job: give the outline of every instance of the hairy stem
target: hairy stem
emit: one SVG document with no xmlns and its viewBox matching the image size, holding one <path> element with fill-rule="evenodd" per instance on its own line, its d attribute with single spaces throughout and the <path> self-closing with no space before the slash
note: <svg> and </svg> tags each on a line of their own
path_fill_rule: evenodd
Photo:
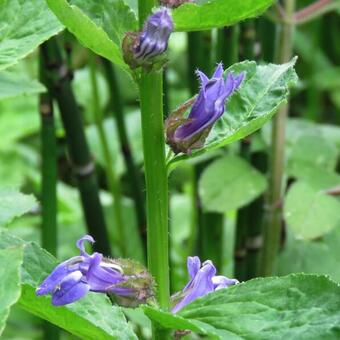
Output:
<svg viewBox="0 0 340 340">
<path fill-rule="evenodd" d="M 163 94 L 162 73 L 153 72 L 149 73 L 143 70 L 141 75 L 140 90 L 143 142 L 147 200 L 147 242 L 148 266 L 158 285 L 157 297 L 161 308 L 165 309 L 169 309 L 169 265 L 168 242 L 168 186 L 166 165 L 165 158 L 165 148 L 163 118 Z M 158 5 L 158 1 L 154 0 L 139 0 L 139 18 L 141 27 L 154 6 Z M 154 327 L 154 338 L 159 339 L 163 339 L 166 333 L 162 330 Z"/>
</svg>

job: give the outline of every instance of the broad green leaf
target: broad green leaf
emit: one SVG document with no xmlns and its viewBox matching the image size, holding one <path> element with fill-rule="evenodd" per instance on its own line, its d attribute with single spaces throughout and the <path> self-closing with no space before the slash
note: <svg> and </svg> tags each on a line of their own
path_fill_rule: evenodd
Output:
<svg viewBox="0 0 340 340">
<path fill-rule="evenodd" d="M 2 249 L 0 249 L 0 317 L 0 336 L 4 329 L 5 325 L 11 306 L 16 303 L 20 296 L 21 287 L 20 286 L 20 267 L 22 263 L 23 257 L 23 250 L 22 246 L 15 246 Z"/>
<path fill-rule="evenodd" d="M 282 103 L 286 101 L 289 94 L 289 87 L 293 86 L 297 80 L 297 76 L 294 70 L 296 58 L 288 63 L 280 65 L 271 64 L 256 66 L 256 63 L 247 61 L 236 64 L 226 71 L 232 71 L 237 74 L 242 71 L 246 71 L 246 78 L 240 88 L 230 99 L 226 105 L 226 110 L 224 114 L 213 127 L 202 149 L 194 150 L 191 155 L 187 155 L 179 154 L 172 159 L 169 164 L 170 169 L 175 166 L 178 162 L 210 151 L 246 137 L 260 128 L 272 117 Z"/>
<path fill-rule="evenodd" d="M 233 25 L 236 23 L 245 19 L 258 16 L 264 12 L 273 2 L 273 0 L 247 0 L 243 1 L 223 0 L 195 0 L 194 3 L 188 3 L 180 6 L 172 11 L 176 31 L 195 31 Z M 138 0 L 123 0 L 138 14 Z"/>
<path fill-rule="evenodd" d="M 110 60 L 122 68 L 128 71 L 128 67 L 124 62 L 120 48 L 125 32 L 137 30 L 137 20 L 134 14 L 128 6 L 121 0 L 102 0 L 98 1 L 92 0 L 83 1 L 79 0 L 73 0 L 69 2 L 65 0 L 46 0 L 50 8 L 59 19 L 67 28 L 72 33 L 73 33 L 82 44 L 96 53 Z"/>
<path fill-rule="evenodd" d="M 327 170 L 334 170 L 336 166 L 338 158 L 338 151 L 335 145 L 326 139 L 319 135 L 313 134 L 306 134 L 297 139 L 293 146 L 289 156 L 289 163 L 291 164 L 296 162 L 320 168 Z"/>
<path fill-rule="evenodd" d="M 245 0 L 241 1 L 229 0 L 199 0 L 197 4 L 191 3 L 184 4 L 173 11 L 173 16 L 175 24 L 175 29 L 178 31 L 196 31 L 233 25 L 242 20 L 258 16 L 264 12 L 268 7 L 272 5 L 273 0 Z"/>
<path fill-rule="evenodd" d="M 340 220 L 340 202 L 335 198 L 325 194 L 323 191 L 316 190 L 311 186 L 303 182 L 296 182 L 290 189 L 287 195 L 284 206 L 284 216 L 288 225 L 291 229 L 297 238 L 308 239 L 315 239 L 327 233 L 337 226 Z"/>
<path fill-rule="evenodd" d="M 16 63 L 23 58 L 36 49 L 40 44 L 59 32 L 63 29 L 62 25 L 48 8 L 44 1 L 40 0 L 0 0 L 0 62 L 0 70 L 4 69 Z"/>
<path fill-rule="evenodd" d="M 45 87 L 37 81 L 29 79 L 19 74 L 12 73 L 8 72 L 0 72 L 0 100 L 6 98 L 15 97 L 20 95 L 40 93 L 46 91 Z"/>
<path fill-rule="evenodd" d="M 0 228 L 12 221 L 16 217 L 20 216 L 29 211 L 38 204 L 33 195 L 25 195 L 19 192 L 18 190 L 9 188 L 0 188 Z"/>
<path fill-rule="evenodd" d="M 203 172 L 199 184 L 199 190 L 200 196 L 204 210 L 214 212 L 224 212 L 237 209 L 249 203 L 263 192 L 266 188 L 267 183 L 265 177 L 261 173 L 251 166 L 248 162 L 237 156 L 231 155 L 219 159 L 210 164 Z"/>
<path fill-rule="evenodd" d="M 167 328 L 178 329 L 187 329 L 210 336 L 216 339 L 252 339 L 256 340 L 271 339 L 291 339 L 295 340 L 308 339 L 338 339 L 340 332 L 339 326 L 340 320 L 340 286 L 326 277 L 302 274 L 295 274 L 284 277 L 259 278 L 211 293 L 199 299 L 188 305 L 176 315 L 147 307 L 144 308 L 145 312 L 151 319 Z"/>
<path fill-rule="evenodd" d="M 335 172 L 329 171 L 312 165 L 307 163 L 295 161 L 295 162 L 290 163 L 287 172 L 289 176 L 307 183 L 316 190 L 327 190 L 339 185 L 340 181 L 340 175 Z"/>
<path fill-rule="evenodd" d="M 15 142 L 21 139 L 39 131 L 40 124 L 38 110 L 38 100 L 36 96 L 30 95 L 31 96 L 17 97 L 14 101 L 10 98 L 6 99 L 0 101 L 0 137 L 1 135 L 0 144 L 0 150 L 8 151 L 8 149 L 12 147 Z"/>
<path fill-rule="evenodd" d="M 319 274 L 328 275 L 335 281 L 340 283 L 340 246 L 340 225 L 338 224 L 331 232 L 316 240 L 306 240 L 296 239 L 291 231 L 288 228 L 288 235 L 282 252 L 280 252 L 276 271 L 278 275 L 286 275 L 295 272 L 302 272 L 310 274 Z"/>
<path fill-rule="evenodd" d="M 83 339 L 137 339 L 119 307 L 112 306 L 108 298 L 103 294 L 93 293 L 89 293 L 86 297 L 75 303 L 61 307 L 54 307 L 51 303 L 49 296 L 36 297 L 35 292 L 36 288 L 58 263 L 55 258 L 42 249 L 35 243 L 28 243 L 7 234 L 3 233 L 0 236 L 0 248 L 21 244 L 24 246 L 24 261 L 22 265 L 22 275 L 21 279 L 22 289 L 22 294 L 19 301 L 19 305 L 25 310 L 54 324 Z"/>
</svg>

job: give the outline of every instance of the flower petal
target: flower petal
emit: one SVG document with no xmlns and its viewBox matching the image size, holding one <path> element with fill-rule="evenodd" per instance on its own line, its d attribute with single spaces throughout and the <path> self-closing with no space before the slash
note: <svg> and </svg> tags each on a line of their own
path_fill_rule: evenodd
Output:
<svg viewBox="0 0 340 340">
<path fill-rule="evenodd" d="M 64 279 L 61 283 L 59 287 L 54 291 L 52 298 L 52 305 L 59 306 L 68 304 L 78 300 L 87 294 L 90 289 L 89 285 L 81 281 L 83 275 L 79 270 L 70 274 L 66 277 Z"/>
<path fill-rule="evenodd" d="M 87 282 L 90 286 L 91 291 L 102 292 L 109 292 L 112 287 L 117 284 L 125 281 L 125 277 L 119 272 L 111 268 L 107 267 L 101 267 L 100 264 L 103 258 L 102 254 L 95 253 L 91 256 L 91 260 L 86 277 Z"/>
<path fill-rule="evenodd" d="M 181 309 L 186 305 L 200 297 L 205 295 L 210 292 L 214 291 L 214 286 L 212 282 L 212 278 L 216 273 L 216 269 L 211 261 L 206 261 L 201 268 L 197 273 L 195 277 L 191 282 L 190 286 L 187 287 L 186 293 L 184 297 L 172 310 L 173 313 L 175 313 Z"/>
<path fill-rule="evenodd" d="M 89 256 L 86 251 L 85 249 L 84 242 L 87 241 L 93 244 L 95 241 L 92 236 L 88 235 L 86 235 L 81 238 L 82 239 L 77 240 L 76 244 L 80 251 L 82 256 Z"/>
<path fill-rule="evenodd" d="M 220 78 L 224 75 L 223 74 L 224 71 L 222 62 L 218 64 L 212 77 L 213 78 Z"/>
<path fill-rule="evenodd" d="M 245 72 L 241 72 L 239 75 L 234 78 L 234 90 L 236 90 L 240 85 L 244 79 L 246 75 L 246 73 Z"/>
<path fill-rule="evenodd" d="M 198 70 L 197 69 L 196 73 L 198 76 L 200 80 L 201 86 L 201 88 L 205 87 L 209 80 L 209 79 L 202 71 Z"/>
<path fill-rule="evenodd" d="M 187 259 L 187 266 L 188 272 L 191 278 L 194 278 L 199 270 L 201 266 L 201 262 L 198 256 L 190 257 L 190 255 Z"/>
<path fill-rule="evenodd" d="M 52 272 L 42 283 L 36 290 L 36 295 L 43 295 L 51 293 L 55 290 L 55 287 L 59 285 L 63 279 L 72 273 L 79 270 L 81 264 L 84 259 L 84 256 L 77 256 L 70 259 L 59 264 Z"/>
<path fill-rule="evenodd" d="M 212 279 L 212 281 L 214 285 L 214 289 L 217 290 L 229 287 L 229 286 L 238 284 L 240 282 L 236 279 L 230 279 L 224 276 L 214 276 Z"/>
</svg>

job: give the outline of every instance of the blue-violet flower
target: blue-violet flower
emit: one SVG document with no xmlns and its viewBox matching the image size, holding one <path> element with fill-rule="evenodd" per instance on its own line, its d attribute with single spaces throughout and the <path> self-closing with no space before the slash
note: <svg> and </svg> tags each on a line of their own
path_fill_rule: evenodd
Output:
<svg viewBox="0 0 340 340">
<path fill-rule="evenodd" d="M 191 110 L 187 118 L 183 118 L 183 114 L 191 105 L 193 101 L 189 101 L 169 116 L 166 122 L 166 128 L 167 142 L 171 147 L 175 153 L 183 152 L 184 153 L 190 153 L 193 149 L 202 148 L 208 135 L 215 122 L 222 116 L 225 110 L 225 102 L 240 86 L 245 76 L 244 71 L 235 77 L 232 72 L 228 73 L 225 80 L 223 76 L 224 70 L 221 62 L 217 67 L 211 79 L 210 79 L 202 72 L 198 70 L 197 73 L 200 79 L 201 87 L 199 94 L 194 100 Z"/>
<path fill-rule="evenodd" d="M 234 285 L 240 282 L 236 279 L 230 279 L 224 276 L 216 276 L 216 268 L 210 260 L 205 261 L 202 265 L 200 259 L 197 256 L 193 257 L 188 257 L 187 262 L 187 267 L 190 277 L 189 281 L 182 291 L 172 296 L 172 300 L 176 305 L 172 308 L 172 312 L 175 313 L 191 302 L 211 292 Z"/>
<path fill-rule="evenodd" d="M 52 294 L 52 304 L 56 306 L 65 305 L 77 301 L 86 295 L 89 291 L 110 294 L 123 304 L 128 305 L 134 305 L 145 302 L 147 298 L 153 296 L 153 287 L 154 283 L 152 278 L 142 266 L 132 261 L 120 259 L 118 260 L 104 258 L 102 254 L 96 252 L 90 255 L 85 251 L 84 242 L 87 241 L 93 244 L 94 240 L 90 235 L 86 235 L 78 240 L 76 244 L 80 251 L 80 255 L 71 258 L 58 265 L 36 290 L 36 295 L 41 295 Z"/>
</svg>

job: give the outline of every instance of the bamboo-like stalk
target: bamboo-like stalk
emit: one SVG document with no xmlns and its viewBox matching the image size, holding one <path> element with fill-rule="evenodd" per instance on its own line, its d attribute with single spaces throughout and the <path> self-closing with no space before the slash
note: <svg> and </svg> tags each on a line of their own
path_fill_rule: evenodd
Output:
<svg viewBox="0 0 340 340">
<path fill-rule="evenodd" d="M 127 237 L 125 230 L 125 224 L 123 219 L 122 206 L 122 199 L 120 183 L 114 168 L 113 160 L 111 155 L 107 138 L 103 123 L 103 114 L 100 105 L 99 98 L 98 85 L 96 75 L 96 63 L 95 56 L 91 54 L 90 57 L 90 79 L 92 87 L 93 101 L 93 109 L 94 119 L 99 137 L 105 161 L 106 174 L 109 190 L 113 199 L 113 215 L 118 233 L 118 243 L 120 251 L 120 255 L 124 257 L 128 256 L 126 248 Z"/>
<path fill-rule="evenodd" d="M 165 156 L 165 148 L 163 118 L 162 72 L 147 72 L 143 70 L 141 75 L 140 86 L 141 111 L 145 170 L 147 202 L 147 244 L 148 266 L 158 285 L 157 295 L 160 307 L 166 310 L 169 308 L 169 264 L 168 241 L 168 183 Z M 153 7 L 159 4 L 157 0 L 139 0 L 139 19 L 140 27 L 142 27 L 146 19 L 151 13 Z M 154 326 L 154 332 L 153 337 L 156 339 L 165 339 L 167 332 Z"/>
<path fill-rule="evenodd" d="M 41 125 L 41 206 L 42 224 L 41 233 L 42 247 L 55 256 L 57 255 L 57 149 L 55 131 L 55 125 L 52 99 L 49 93 L 41 93 L 39 100 L 39 106 Z M 43 326 L 44 332 L 44 339 L 49 340 L 59 340 L 59 328 L 44 320 Z M 45 66 L 40 50 L 40 81 L 46 85 Z"/>
<path fill-rule="evenodd" d="M 246 249 L 247 253 L 246 260 L 246 269 L 245 280 L 248 280 L 257 276 L 258 274 L 260 258 L 260 253 L 262 248 L 263 242 L 262 230 L 263 224 L 264 210 L 265 200 L 264 195 L 262 195 L 248 205 L 249 209 L 248 214 L 248 224 L 246 242 Z M 259 171 L 264 174 L 267 172 L 267 153 L 263 151 L 252 153 L 251 158 L 251 164 Z"/>
<path fill-rule="evenodd" d="M 250 231 L 249 220 L 250 207 L 248 204 L 247 206 L 240 208 L 237 213 L 236 228 L 235 235 L 234 258 L 235 277 L 242 281 L 246 279 L 247 265 L 246 266 L 247 249 L 246 245 L 247 235 Z M 242 48 L 242 59 L 254 60 L 254 50 L 255 36 L 256 34 L 253 20 L 248 20 L 241 24 L 240 35 L 240 41 Z M 251 158 L 251 136 L 241 141 L 240 150 L 240 156 L 244 159 L 249 162 Z M 238 41 L 235 42 L 237 45 Z"/>
<path fill-rule="evenodd" d="M 99 197 L 98 183 L 95 174 L 95 166 L 92 160 L 86 139 L 81 115 L 74 96 L 71 86 L 68 68 L 59 45 L 56 37 L 50 39 L 47 43 L 42 45 L 42 56 L 46 67 L 46 71 L 48 78 L 48 87 L 51 94 L 57 101 L 66 135 L 67 144 L 74 172 L 77 177 L 81 200 L 88 231 L 97 240 L 93 247 L 97 250 L 107 255 L 110 255 L 110 245 L 103 212 Z"/>
<path fill-rule="evenodd" d="M 221 60 L 226 68 L 237 62 L 239 58 L 239 38 L 240 32 L 239 25 L 234 25 L 236 26 L 222 28 L 218 31 L 217 48 L 217 54 L 218 60 Z"/>
<path fill-rule="evenodd" d="M 284 162 L 285 155 L 284 151 L 285 145 L 285 132 L 286 120 L 289 108 L 288 104 L 281 107 L 274 119 L 272 129 L 270 170 L 269 189 L 267 203 L 267 214 L 264 229 L 264 241 L 262 258 L 260 271 L 263 276 L 268 276 L 273 274 L 280 242 L 282 219 L 283 180 Z M 288 62 L 292 55 L 292 49 L 294 24 L 292 19 L 295 11 L 295 0 L 285 0 L 284 5 L 285 14 L 288 19 L 282 26 L 277 46 L 276 61 L 282 63 Z"/>
<path fill-rule="evenodd" d="M 133 199 L 141 238 L 145 247 L 145 254 L 146 252 L 146 225 L 145 206 L 143 194 L 143 190 L 140 175 L 137 167 L 135 163 L 127 131 L 126 122 L 124 117 L 124 113 L 122 99 L 114 67 L 111 62 L 105 59 L 102 59 L 106 78 L 111 95 L 111 99 L 110 104 L 112 113 L 114 113 L 114 117 L 117 125 L 118 137 L 119 139 L 121 152 L 123 156 L 129 180 L 130 189 Z"/>
<path fill-rule="evenodd" d="M 247 268 L 246 265 L 247 250 L 246 243 L 247 236 L 249 229 L 249 204 L 247 206 L 240 208 L 237 213 L 236 225 L 235 236 L 234 255 L 234 259 L 235 277 L 241 281 L 245 280 Z M 250 161 L 250 139 L 246 139 L 241 141 L 240 156 L 247 161 Z"/>
</svg>

